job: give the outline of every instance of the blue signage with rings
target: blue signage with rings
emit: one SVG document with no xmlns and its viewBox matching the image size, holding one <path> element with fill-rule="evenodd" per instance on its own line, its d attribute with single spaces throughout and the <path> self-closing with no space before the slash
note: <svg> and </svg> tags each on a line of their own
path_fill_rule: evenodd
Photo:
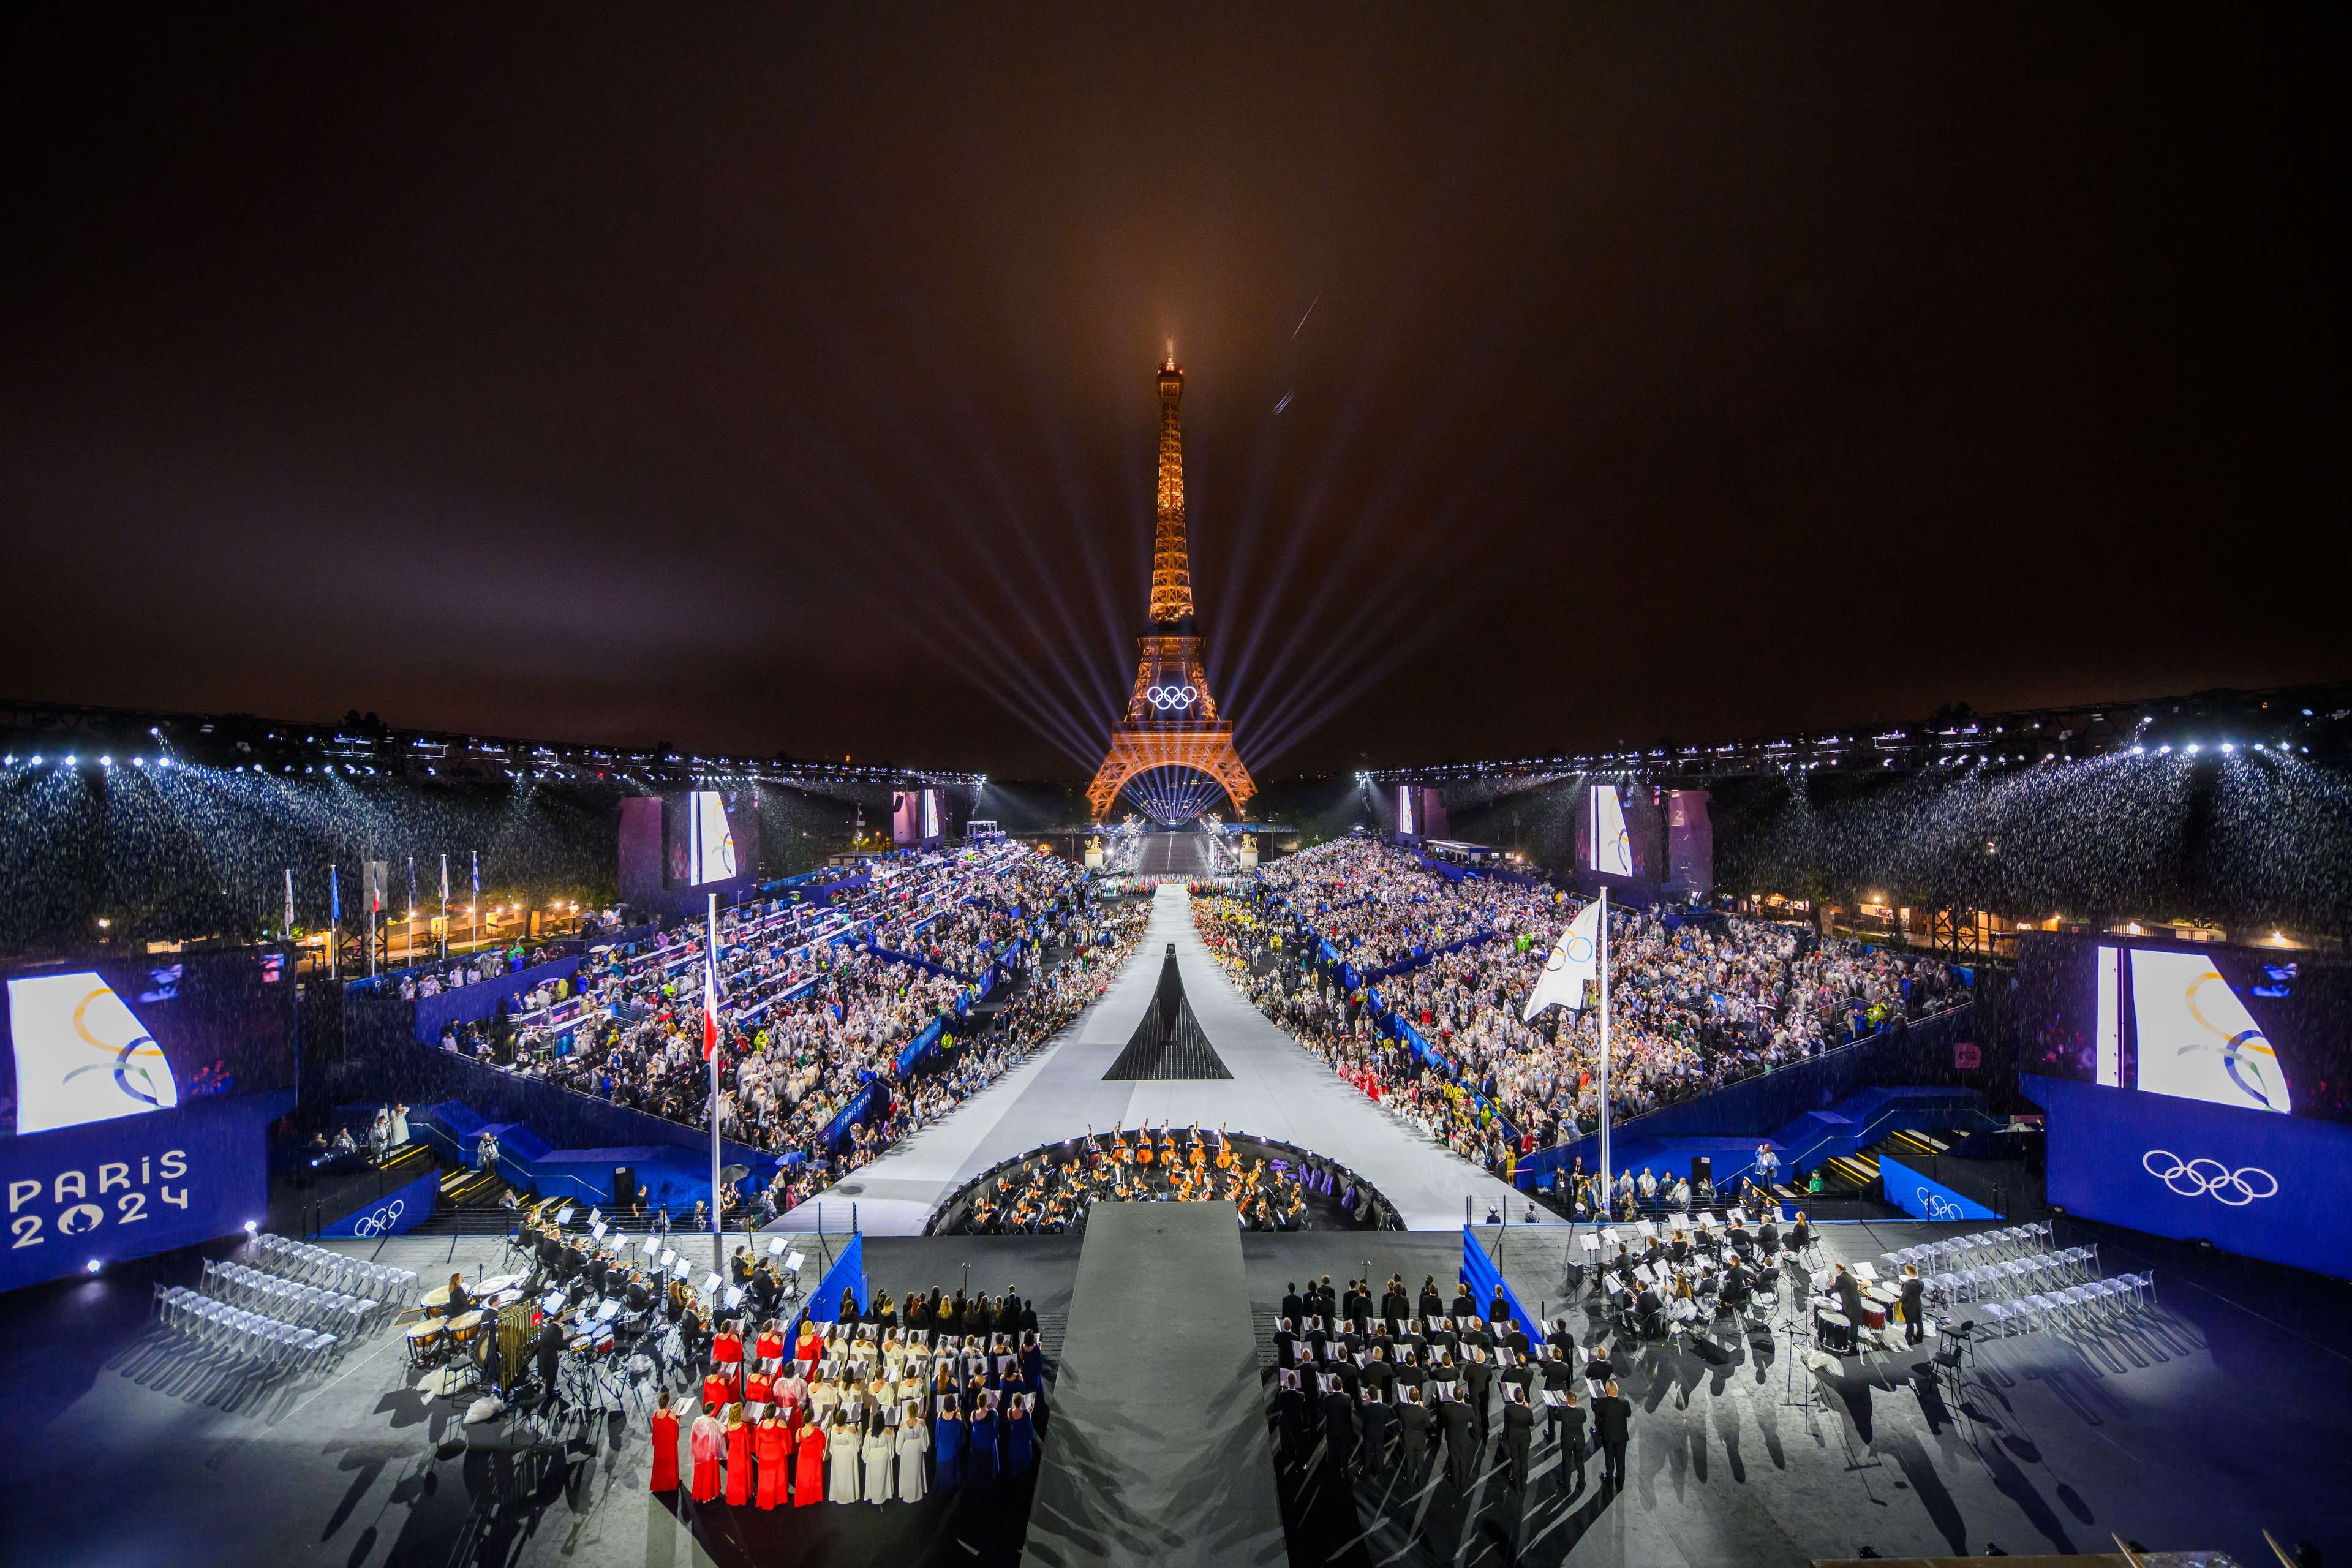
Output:
<svg viewBox="0 0 2352 1568">
<path fill-rule="evenodd" d="M 432 1170 L 402 1187 L 365 1204 L 322 1227 L 319 1234 L 323 1237 L 371 1239 L 404 1234 L 434 1215 L 439 1194 L 439 1171 Z"/>
</svg>

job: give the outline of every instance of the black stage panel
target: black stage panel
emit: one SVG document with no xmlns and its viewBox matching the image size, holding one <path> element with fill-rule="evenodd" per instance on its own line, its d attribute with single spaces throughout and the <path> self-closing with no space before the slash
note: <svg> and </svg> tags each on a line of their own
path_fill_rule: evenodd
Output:
<svg viewBox="0 0 2352 1568">
<path fill-rule="evenodd" d="M 1234 1215 L 1220 1204 L 1102 1205 L 1088 1217 L 1023 1561 L 1044 1568 L 1109 1563 L 1273 1565 L 1286 1559 L 1245 1271 Z"/>
<path fill-rule="evenodd" d="M 1103 1082 L 1158 1079 L 1230 1079 L 1232 1075 L 1201 1029 L 1186 998 L 1173 943 L 1170 944 L 1152 1002 L 1124 1049 L 1104 1075 Z"/>
</svg>

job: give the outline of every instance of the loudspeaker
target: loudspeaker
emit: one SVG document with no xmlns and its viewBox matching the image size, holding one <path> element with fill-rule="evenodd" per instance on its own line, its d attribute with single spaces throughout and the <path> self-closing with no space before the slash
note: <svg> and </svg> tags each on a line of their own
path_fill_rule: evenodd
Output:
<svg viewBox="0 0 2352 1568">
<path fill-rule="evenodd" d="M 636 1201 L 636 1186 L 633 1166 L 615 1166 L 614 1179 L 614 1194 L 616 1207 L 625 1210 L 634 1207 Z"/>
<path fill-rule="evenodd" d="M 1689 1176 L 1695 1189 L 1703 1183 L 1711 1182 L 1711 1156 L 1699 1155 L 1692 1158 Z"/>
</svg>

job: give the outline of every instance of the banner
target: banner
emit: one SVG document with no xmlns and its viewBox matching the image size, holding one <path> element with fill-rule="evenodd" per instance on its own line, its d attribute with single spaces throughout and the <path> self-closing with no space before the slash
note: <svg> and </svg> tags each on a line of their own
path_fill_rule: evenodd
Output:
<svg viewBox="0 0 2352 1568">
<path fill-rule="evenodd" d="M 0 1245 L 0 1290 L 81 1273 L 92 1260 L 106 1263 L 183 1247 L 236 1232 L 267 1216 L 267 1123 L 290 1102 L 290 1093 L 202 1101 L 182 1108 L 0 1141 L 0 1194 L 5 1194 L 6 1241 Z"/>
<path fill-rule="evenodd" d="M 320 1228 L 320 1236 L 369 1239 L 406 1233 L 434 1215 L 440 1190 L 440 1173 L 436 1168 L 391 1194 L 370 1202 Z"/>
</svg>

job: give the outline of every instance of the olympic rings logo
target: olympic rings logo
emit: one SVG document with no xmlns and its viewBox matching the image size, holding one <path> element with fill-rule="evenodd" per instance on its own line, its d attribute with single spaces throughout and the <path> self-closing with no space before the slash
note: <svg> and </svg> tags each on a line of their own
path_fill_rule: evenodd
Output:
<svg viewBox="0 0 2352 1568">
<path fill-rule="evenodd" d="M 1958 1204 L 1922 1184 L 1916 1191 L 1915 1195 L 1924 1210 L 1927 1218 L 1931 1221 L 1950 1221 L 1964 1218 Z"/>
<path fill-rule="evenodd" d="M 1164 711 L 1191 707 L 1198 700 L 1199 691 L 1194 686 L 1187 684 L 1182 686 L 1166 685 L 1155 685 L 1146 689 L 1145 698 L 1156 709 Z"/>
<path fill-rule="evenodd" d="M 2178 1195 L 2192 1197 L 2210 1195 L 2227 1206 L 2243 1207 L 2257 1200 L 2275 1196 L 2281 1188 L 2277 1178 L 2264 1169 L 2250 1166 L 2233 1172 L 2219 1161 L 2204 1158 L 2185 1161 L 2172 1152 L 2159 1149 L 2148 1151 L 2143 1157 L 2143 1167 Z M 2257 1183 L 2266 1185 L 2266 1190 L 2258 1190 Z"/>
<path fill-rule="evenodd" d="M 404 1212 L 404 1200 L 395 1199 L 353 1223 L 353 1236 L 364 1238 L 389 1235 Z"/>
</svg>

